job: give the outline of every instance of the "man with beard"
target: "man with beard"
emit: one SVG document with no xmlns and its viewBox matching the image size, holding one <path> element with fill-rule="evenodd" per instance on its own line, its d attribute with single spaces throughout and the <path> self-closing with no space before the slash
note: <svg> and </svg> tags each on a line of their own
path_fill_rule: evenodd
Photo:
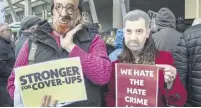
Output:
<svg viewBox="0 0 201 108">
<path fill-rule="evenodd" d="M 111 70 L 111 64 L 109 59 L 107 55 L 106 48 L 103 41 L 99 35 L 88 32 L 86 28 L 82 26 L 79 22 L 81 19 L 81 0 L 52 0 L 52 9 L 53 23 L 51 28 L 50 24 L 46 22 L 48 21 L 44 21 L 38 24 L 38 27 L 30 38 L 23 46 L 16 61 L 15 67 L 23 66 L 34 63 L 47 62 L 45 61 L 55 60 L 63 58 L 74 57 L 80 57 L 84 75 L 87 94 L 88 100 L 84 101 L 76 102 L 67 106 L 85 107 L 92 106 L 101 106 L 102 102 L 101 101 L 101 86 L 107 84 L 110 78 Z M 15 75 L 13 71 L 8 81 L 8 89 L 11 97 L 14 98 L 15 84 L 14 85 Z M 28 59 L 30 56 L 29 51 L 32 50 L 32 45 L 37 46 L 37 48 L 35 52 L 34 59 Z M 49 105 L 46 101 L 50 100 L 51 96 L 44 96 L 43 103 L 41 106 L 47 106 Z M 64 104 L 59 104 L 59 106 L 65 106 L 69 103 L 62 103 Z M 65 95 L 68 93 L 62 93 Z M 50 95 L 52 94 L 47 94 Z"/>
<path fill-rule="evenodd" d="M 11 107 L 13 105 L 12 102 L 12 101 L 6 89 L 7 81 L 10 74 L 14 65 L 15 59 L 14 52 L 11 41 L 12 35 L 11 29 L 9 28 L 8 24 L 0 24 L 0 107 Z"/>
<path fill-rule="evenodd" d="M 121 53 L 117 61 L 112 62 L 112 70 L 113 68 L 112 75 L 110 81 L 108 85 L 109 91 L 106 95 L 106 99 L 105 97 L 107 107 L 114 107 L 116 102 L 115 101 L 116 96 L 115 95 L 115 85 L 116 81 L 115 70 L 115 64 L 117 63 L 138 64 L 154 65 L 161 70 L 159 71 L 158 94 L 158 107 L 173 106 L 183 106 L 185 103 L 187 98 L 187 94 L 180 80 L 175 68 L 172 66 L 174 63 L 173 57 L 172 57 L 170 52 L 158 51 L 156 49 L 150 31 L 149 25 L 150 21 L 150 16 L 149 18 L 148 14 L 143 11 L 139 10 L 135 10 L 126 14 L 124 18 L 124 37 L 123 48 Z M 134 102 L 135 98 L 132 98 L 131 102 Z M 150 87 L 155 85 L 149 85 Z M 136 106 L 136 103 L 135 105 L 132 106 Z"/>
</svg>

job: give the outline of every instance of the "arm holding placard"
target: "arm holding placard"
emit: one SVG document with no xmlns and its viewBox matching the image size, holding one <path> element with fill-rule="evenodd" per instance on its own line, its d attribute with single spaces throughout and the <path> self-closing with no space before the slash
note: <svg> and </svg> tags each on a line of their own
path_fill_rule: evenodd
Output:
<svg viewBox="0 0 201 108">
<path fill-rule="evenodd" d="M 86 52 L 74 43 L 73 40 L 76 33 L 82 29 L 83 29 L 83 25 L 81 24 L 79 24 L 73 29 L 67 33 L 66 33 L 65 37 L 60 39 L 61 44 L 60 42 L 62 48 L 69 52 L 69 57 L 80 57 L 81 62 L 83 69 L 84 75 L 93 83 L 97 85 L 104 85 L 108 83 L 110 78 L 111 68 L 111 63 L 108 56 L 107 57 L 106 47 L 103 40 L 102 40 L 100 36 L 96 35 L 91 44 L 88 52 Z"/>
<path fill-rule="evenodd" d="M 69 54 L 69 57 L 80 57 L 81 63 L 83 68 L 83 72 L 85 76 L 86 77 L 93 83 L 97 85 L 104 85 L 108 83 L 111 75 L 111 62 L 107 56 L 106 47 L 103 40 L 97 35 L 94 39 L 89 49 L 89 51 L 88 53 L 86 52 L 78 46 L 75 46 Z"/>
<path fill-rule="evenodd" d="M 171 89 L 165 89 L 165 95 L 164 95 L 166 99 L 166 102 L 167 106 L 174 106 L 181 107 L 185 105 L 187 98 L 187 93 L 184 87 L 181 82 L 178 74 L 177 73 L 176 79 L 174 81 Z"/>
<path fill-rule="evenodd" d="M 185 89 L 180 80 L 179 74 L 176 72 L 176 68 L 173 67 L 174 61 L 171 55 L 169 53 L 166 58 L 167 59 L 169 59 L 169 61 L 172 61 L 166 65 L 156 65 L 158 68 L 162 69 L 163 73 L 159 73 L 164 75 L 164 82 L 166 86 L 164 88 L 164 94 L 166 101 L 167 106 L 175 106 L 180 107 L 185 105 L 187 98 L 187 93 Z"/>
<path fill-rule="evenodd" d="M 115 84 L 116 86 L 115 81 L 115 70 L 114 72 L 115 68 L 115 64 L 118 62 L 113 62 L 112 65 L 112 71 L 113 69 L 110 80 L 108 84 L 108 88 L 109 92 L 106 93 L 105 98 L 105 102 L 107 107 L 115 107 L 115 93 L 116 95 L 115 90 Z"/>
</svg>

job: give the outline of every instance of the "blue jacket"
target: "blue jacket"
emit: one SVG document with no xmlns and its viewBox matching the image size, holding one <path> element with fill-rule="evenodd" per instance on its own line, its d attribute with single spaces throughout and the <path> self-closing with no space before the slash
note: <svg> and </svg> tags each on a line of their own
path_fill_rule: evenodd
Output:
<svg viewBox="0 0 201 108">
<path fill-rule="evenodd" d="M 119 58 L 118 57 L 120 54 L 122 50 L 123 46 L 123 40 L 124 38 L 123 33 L 123 29 L 118 29 L 116 34 L 115 45 L 116 50 L 109 54 L 109 57 L 111 61 L 115 61 Z"/>
<path fill-rule="evenodd" d="M 120 49 L 123 48 L 123 37 L 124 39 L 123 33 L 123 29 L 118 29 L 116 35 L 115 43 L 115 47 L 116 49 Z"/>
</svg>

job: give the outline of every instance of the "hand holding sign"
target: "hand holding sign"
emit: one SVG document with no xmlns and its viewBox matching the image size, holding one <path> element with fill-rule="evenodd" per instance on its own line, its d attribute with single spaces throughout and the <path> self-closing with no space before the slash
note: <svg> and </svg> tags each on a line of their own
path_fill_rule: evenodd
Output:
<svg viewBox="0 0 201 108">
<path fill-rule="evenodd" d="M 156 65 L 157 68 L 158 66 L 158 68 L 163 70 L 164 72 L 164 78 L 166 85 L 167 83 L 167 88 L 170 89 L 172 88 L 172 85 L 176 77 L 177 71 L 176 73 L 176 68 L 172 67 L 174 66 L 166 65 Z"/>
<path fill-rule="evenodd" d="M 55 107 L 56 103 L 57 105 L 57 100 L 53 101 L 54 102 L 50 105 L 51 99 L 51 95 L 47 96 L 46 94 L 42 99 L 42 102 L 41 107 L 49 107 L 49 104 L 51 107 Z"/>
<path fill-rule="evenodd" d="M 73 29 L 67 33 L 66 33 L 65 37 L 61 37 L 60 40 L 62 49 L 63 47 L 66 51 L 67 49 L 67 52 L 72 52 L 70 51 L 74 48 L 75 44 L 73 42 L 74 35 L 80 30 L 83 28 L 82 24 L 77 25 L 74 29 Z"/>
</svg>

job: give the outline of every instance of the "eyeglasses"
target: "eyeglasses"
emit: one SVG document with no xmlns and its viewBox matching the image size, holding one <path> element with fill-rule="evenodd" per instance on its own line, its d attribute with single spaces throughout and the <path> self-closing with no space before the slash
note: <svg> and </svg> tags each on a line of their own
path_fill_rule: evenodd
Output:
<svg viewBox="0 0 201 108">
<path fill-rule="evenodd" d="M 71 15 L 78 9 L 74 9 L 76 8 L 72 5 L 67 5 L 65 8 L 62 4 L 58 3 L 55 5 L 55 9 L 56 9 L 58 13 L 61 13 L 64 7 L 65 9 L 65 11 L 70 15 Z"/>
</svg>

